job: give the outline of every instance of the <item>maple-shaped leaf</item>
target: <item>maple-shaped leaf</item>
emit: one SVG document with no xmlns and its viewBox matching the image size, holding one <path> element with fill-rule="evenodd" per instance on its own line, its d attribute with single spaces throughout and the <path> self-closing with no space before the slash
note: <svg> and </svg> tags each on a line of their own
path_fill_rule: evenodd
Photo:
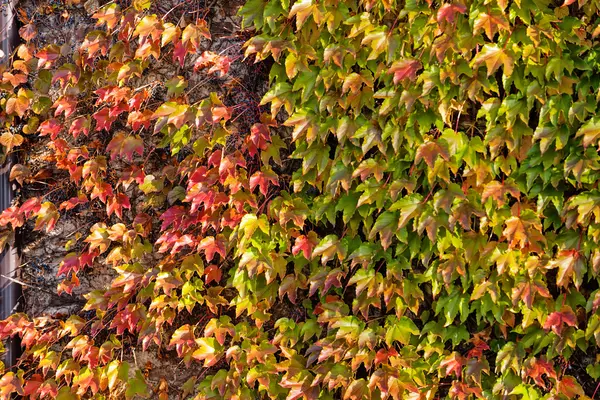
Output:
<svg viewBox="0 0 600 400">
<path fill-rule="evenodd" d="M 534 358 L 529 360 L 526 366 L 525 366 L 527 377 L 532 378 L 537 385 L 541 387 L 546 388 L 546 382 L 543 377 L 544 374 L 549 378 L 553 379 L 557 379 L 557 374 L 553 367 L 552 363 L 549 362 L 543 359 Z"/>
<path fill-rule="evenodd" d="M 60 47 L 55 44 L 50 44 L 45 47 L 36 53 L 35 55 L 38 59 L 38 69 L 45 69 L 50 68 L 55 61 L 60 57 Z"/>
<path fill-rule="evenodd" d="M 457 352 L 453 352 L 452 354 L 444 358 L 441 362 L 439 367 L 445 370 L 444 372 L 445 376 L 450 376 L 448 375 L 454 374 L 459 379 L 462 375 L 462 368 L 465 362 L 464 358 L 459 354 Z"/>
<path fill-rule="evenodd" d="M 583 143 L 584 147 L 588 147 L 590 144 L 597 143 L 600 136 L 600 118 L 592 117 L 584 124 L 577 130 L 576 137 L 583 136 Z"/>
<path fill-rule="evenodd" d="M 116 132 L 107 147 L 107 151 L 110 153 L 113 160 L 118 156 L 125 158 L 130 161 L 132 161 L 134 152 L 142 156 L 144 149 L 143 141 L 141 137 L 137 135 L 128 135 L 126 136 L 124 132 Z"/>
<path fill-rule="evenodd" d="M 216 264 L 212 264 L 205 268 L 204 273 L 205 284 L 207 284 L 207 285 L 213 281 L 217 283 L 221 281 L 222 277 L 222 271 Z"/>
<path fill-rule="evenodd" d="M 412 82 L 416 79 L 416 73 L 422 66 L 421 62 L 417 60 L 407 59 L 394 62 L 390 68 L 388 69 L 388 73 L 394 74 L 393 81 L 395 85 L 402 81 L 406 79 Z"/>
<path fill-rule="evenodd" d="M 226 257 L 225 243 L 221 237 L 216 237 L 210 236 L 202 239 L 198 245 L 197 248 L 198 251 L 205 251 L 205 256 L 207 261 L 210 262 L 213 260 L 215 253 L 218 253 L 222 258 Z"/>
<path fill-rule="evenodd" d="M 0 226 L 5 226 L 10 223 L 13 229 L 20 227 L 24 224 L 24 216 L 19 207 L 15 206 L 12 206 L 7 208 L 0 213 Z"/>
<path fill-rule="evenodd" d="M 373 240 L 378 233 L 381 240 L 381 244 L 385 251 L 390 245 L 392 239 L 396 232 L 398 228 L 398 222 L 399 218 L 397 213 L 391 212 L 385 212 L 379 215 L 369 234 L 369 240 Z"/>
<path fill-rule="evenodd" d="M 130 201 L 128 196 L 123 193 L 120 193 L 107 199 L 106 203 L 107 217 L 114 213 L 122 220 L 122 215 L 123 209 L 131 209 Z"/>
<path fill-rule="evenodd" d="M 11 170 L 9 178 L 10 181 L 16 180 L 20 185 L 23 185 L 23 182 L 29 182 L 32 177 L 32 173 L 30 169 L 26 166 L 21 164 L 14 164 Z"/>
<path fill-rule="evenodd" d="M 55 140 L 60 132 L 61 132 L 64 126 L 59 120 L 55 118 L 51 118 L 41 123 L 38 129 L 40 136 L 50 135 L 51 140 Z"/>
<path fill-rule="evenodd" d="M 575 378 L 571 376 L 563 376 L 562 379 L 558 380 L 556 386 L 558 392 L 562 394 L 567 398 L 572 399 L 579 397 L 577 396 L 585 397 L 585 394 L 581 386 Z"/>
<path fill-rule="evenodd" d="M 483 63 L 485 63 L 487 70 L 487 75 L 488 77 L 493 74 L 502 66 L 504 67 L 503 74 L 508 77 L 512 75 L 514 60 L 509 54 L 508 56 L 506 49 L 500 47 L 496 44 L 486 44 L 476 56 L 472 59 L 472 64 L 476 69 Z"/>
<path fill-rule="evenodd" d="M 112 124 L 116 118 L 110 116 L 110 110 L 107 106 L 98 111 L 92 115 L 96 122 L 96 131 L 104 130 L 109 131 Z"/>
<path fill-rule="evenodd" d="M 20 206 L 19 211 L 23 213 L 28 218 L 33 214 L 37 213 L 41 209 L 42 203 L 40 198 L 38 197 L 32 197 L 26 201 Z"/>
<path fill-rule="evenodd" d="M 437 20 L 438 24 L 442 24 L 444 21 L 450 24 L 453 24 L 455 20 L 456 14 L 465 14 L 468 8 L 464 5 L 459 3 L 454 3 L 448 4 L 448 3 L 442 5 L 439 9 L 437 13 Z"/>
<path fill-rule="evenodd" d="M 88 203 L 88 199 L 85 193 L 79 193 L 77 197 L 73 197 L 68 200 L 61 203 L 59 207 L 60 210 L 70 210 L 78 206 L 79 205 Z"/>
<path fill-rule="evenodd" d="M 28 110 L 32 100 L 33 96 L 31 92 L 22 88 L 18 90 L 17 96 L 10 97 L 6 102 L 6 112 L 9 114 L 15 114 L 22 118 Z"/>
<path fill-rule="evenodd" d="M 40 207 L 35 213 L 36 219 L 34 230 L 40 230 L 45 228 L 46 233 L 47 233 L 53 230 L 60 216 L 54 204 L 50 202 L 43 202 Z"/>
<path fill-rule="evenodd" d="M 509 218 L 504 222 L 506 226 L 503 232 L 504 237 L 509 240 L 509 246 L 513 248 L 517 247 L 521 249 L 529 248 L 532 251 L 541 252 L 540 244 L 545 242 L 546 240 L 542 233 L 542 226 L 536 214 L 530 210 L 526 210 L 522 211 L 520 217 L 515 210 L 519 208 L 519 204 L 518 203 L 513 206 L 513 217 Z"/>
<path fill-rule="evenodd" d="M 548 268 L 558 268 L 558 271 L 556 281 L 557 286 L 562 287 L 568 287 L 572 279 L 577 289 L 582 285 L 584 276 L 587 270 L 585 257 L 577 250 L 573 249 L 560 251 L 556 259 L 550 262 Z"/>
<path fill-rule="evenodd" d="M 106 32 L 95 30 L 88 33 L 80 47 L 80 50 L 88 53 L 88 58 L 92 60 L 99 51 L 102 56 L 107 56 L 109 46 L 109 36 Z"/>
<path fill-rule="evenodd" d="M 507 193 L 511 195 L 518 200 L 520 197 L 520 192 L 517 187 L 513 183 L 505 182 L 491 181 L 485 185 L 481 196 L 483 204 L 490 197 L 495 200 L 499 207 L 503 206 L 505 202 L 505 197 Z"/>
<path fill-rule="evenodd" d="M 6 153 L 10 152 L 13 148 L 19 146 L 23 143 L 24 139 L 22 135 L 18 134 L 14 134 L 7 131 L 0 135 L 0 144 L 6 148 Z"/>
<path fill-rule="evenodd" d="M 332 259 L 337 255 L 338 259 L 341 260 L 345 259 L 347 252 L 347 248 L 339 239 L 335 234 L 325 236 L 314 249 L 311 259 L 320 256 L 322 265 L 326 265 L 327 262 Z"/>
<path fill-rule="evenodd" d="M 27 42 L 29 42 L 36 37 L 37 33 L 37 31 L 36 27 L 34 23 L 28 23 L 20 28 L 19 31 L 19 35 Z"/>
<path fill-rule="evenodd" d="M 577 317 L 570 306 L 564 305 L 560 311 L 554 312 L 548 315 L 544 324 L 543 328 L 547 331 L 551 330 L 560 336 L 565 324 L 573 327 L 577 326 Z"/>
<path fill-rule="evenodd" d="M 199 338 L 195 340 L 198 347 L 193 353 L 192 356 L 195 360 L 204 361 L 204 367 L 206 368 L 216 364 L 223 350 L 223 346 L 219 344 L 215 338 Z"/>
<path fill-rule="evenodd" d="M 308 17 L 313 16 L 316 22 L 319 19 L 320 11 L 317 10 L 317 6 L 313 2 L 313 0 L 299 0 L 294 3 L 289 12 L 288 17 L 290 19 L 294 17 L 296 18 L 296 26 L 297 30 L 301 29 Z"/>
<path fill-rule="evenodd" d="M 311 231 L 306 235 L 301 235 L 296 238 L 294 246 L 292 248 L 292 254 L 296 255 L 301 252 L 307 260 L 310 260 L 314 248 L 318 245 L 319 241 L 317 234 L 313 231 Z"/>
<path fill-rule="evenodd" d="M 181 34 L 181 28 L 173 23 L 168 22 L 163 24 L 163 31 L 161 37 L 161 46 L 163 47 L 170 43 L 180 40 Z"/>
<path fill-rule="evenodd" d="M 255 172 L 250 178 L 249 183 L 251 191 L 258 186 L 259 186 L 260 193 L 264 196 L 266 196 L 268 192 L 269 182 L 275 186 L 279 186 L 279 179 L 277 175 L 271 170 L 263 167 L 263 170 Z"/>
<path fill-rule="evenodd" d="M 121 18 L 121 13 L 119 5 L 114 3 L 103 6 L 99 9 L 92 16 L 93 19 L 97 19 L 96 26 L 106 25 L 107 29 L 111 31 L 116 27 L 119 22 Z"/>
<path fill-rule="evenodd" d="M 504 15 L 500 14 L 493 13 L 489 14 L 482 11 L 475 20 L 474 25 L 474 34 L 481 30 L 485 32 L 489 40 L 493 41 L 496 33 L 501 29 L 506 31 L 510 31 L 510 25 Z"/>
<path fill-rule="evenodd" d="M 153 40 L 157 40 L 162 36 L 163 26 L 161 21 L 156 14 L 144 16 L 137 24 L 132 37 L 140 36 L 140 42 L 148 36 L 151 36 Z"/>
<path fill-rule="evenodd" d="M 512 295 L 511 297 L 514 305 L 517 305 L 519 300 L 522 300 L 529 309 L 533 309 L 532 308 L 536 293 L 545 298 L 550 298 L 552 297 L 545 283 L 536 280 L 534 281 L 523 281 L 516 283 L 512 290 Z"/>
<path fill-rule="evenodd" d="M 442 141 L 428 141 L 419 146 L 416 153 L 415 158 L 415 165 L 419 163 L 421 160 L 425 160 L 426 164 L 433 169 L 436 160 L 439 156 L 446 161 L 449 161 L 450 156 L 447 145 Z"/>
<path fill-rule="evenodd" d="M 229 70 L 231 62 L 230 58 L 226 56 L 222 56 L 214 52 L 210 51 L 204 51 L 201 55 L 196 61 L 194 65 L 194 71 L 201 70 L 199 69 L 209 68 L 208 73 L 211 74 L 218 72 L 223 76 L 227 74 Z"/>
<path fill-rule="evenodd" d="M 191 23 L 186 26 L 181 35 L 181 41 L 184 46 L 191 45 L 193 49 L 198 50 L 200 49 L 201 38 L 203 37 L 210 40 L 211 36 L 206 21 L 199 19 L 195 23 Z"/>
<path fill-rule="evenodd" d="M 90 228 L 91 234 L 83 241 L 89 244 L 89 251 L 91 252 L 97 248 L 100 254 L 104 253 L 110 245 L 111 241 L 109 238 L 109 233 L 108 233 L 106 225 L 102 223 L 98 223 Z"/>
<path fill-rule="evenodd" d="M 130 112 L 128 116 L 127 123 L 133 129 L 131 130 L 137 131 L 143 128 L 150 129 L 153 112 L 149 110 L 145 110 L 143 111 L 134 111 Z"/>
<path fill-rule="evenodd" d="M 52 107 L 56 109 L 54 115 L 56 117 L 63 113 L 65 118 L 69 118 L 75 111 L 77 104 L 77 98 L 64 96 L 56 100 Z"/>
<path fill-rule="evenodd" d="M 71 122 L 71 126 L 69 128 L 69 134 L 73 135 L 74 138 L 77 138 L 81 134 L 88 136 L 91 125 L 91 121 L 89 116 L 80 116 L 75 119 Z"/>
</svg>

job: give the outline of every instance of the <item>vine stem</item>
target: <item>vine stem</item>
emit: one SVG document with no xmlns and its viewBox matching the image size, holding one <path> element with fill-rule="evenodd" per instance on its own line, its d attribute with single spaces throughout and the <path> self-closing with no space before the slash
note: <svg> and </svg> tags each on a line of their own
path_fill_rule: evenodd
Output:
<svg viewBox="0 0 600 400">
<path fill-rule="evenodd" d="M 591 398 L 593 399 L 591 400 L 594 400 L 597 392 L 598 392 L 598 391 L 600 387 L 600 381 L 599 381 L 593 394 Z"/>
</svg>

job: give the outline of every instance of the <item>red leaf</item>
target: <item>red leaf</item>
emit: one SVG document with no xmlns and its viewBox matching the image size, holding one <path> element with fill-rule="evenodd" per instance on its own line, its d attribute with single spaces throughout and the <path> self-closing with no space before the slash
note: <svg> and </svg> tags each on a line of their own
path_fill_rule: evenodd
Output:
<svg viewBox="0 0 600 400">
<path fill-rule="evenodd" d="M 142 157 L 144 148 L 142 138 L 136 135 L 131 135 L 127 136 L 122 132 L 118 132 L 113 137 L 107 147 L 107 151 L 111 154 L 111 159 L 114 159 L 118 156 L 125 158 L 132 162 L 133 159 L 133 152 L 137 153 Z"/>
<path fill-rule="evenodd" d="M 394 73 L 393 83 L 396 84 L 405 79 L 409 79 L 411 81 L 415 81 L 417 72 L 421 67 L 421 62 L 417 60 L 412 60 L 408 59 L 394 62 L 390 68 L 389 67 L 388 73 Z"/>
<path fill-rule="evenodd" d="M 38 131 L 42 137 L 43 136 L 50 135 L 51 140 L 55 140 L 62 129 L 64 125 L 57 119 L 53 118 L 42 122 L 38 128 Z"/>
<path fill-rule="evenodd" d="M 180 66 L 183 67 L 185 62 L 185 58 L 187 54 L 188 50 L 186 46 L 180 41 L 176 41 L 175 44 L 173 52 L 173 61 L 179 61 Z"/>
<path fill-rule="evenodd" d="M 41 206 L 41 200 L 39 197 L 35 197 L 29 199 L 23 203 L 20 207 L 19 211 L 23 213 L 27 219 L 28 218 L 33 214 L 36 213 L 40 210 Z"/>
<path fill-rule="evenodd" d="M 39 51 L 34 55 L 39 59 L 38 64 L 38 68 L 42 69 L 43 68 L 45 69 L 51 67 L 54 62 L 60 57 L 60 47 L 54 44 L 50 44 Z"/>
<path fill-rule="evenodd" d="M 560 312 L 554 312 L 549 315 L 546 320 L 544 324 L 544 330 L 549 331 L 550 329 L 560 336 L 562 332 L 564 323 L 572 327 L 577 326 L 577 318 L 570 306 L 563 306 Z"/>
<path fill-rule="evenodd" d="M 220 281 L 222 277 L 222 272 L 220 268 L 216 265 L 215 264 L 211 264 L 204 270 L 205 278 L 205 283 L 208 285 L 210 282 L 215 281 L 216 283 L 220 282 Z"/>
<path fill-rule="evenodd" d="M 110 131 L 110 127 L 116 118 L 110 118 L 110 111 L 108 107 L 106 107 L 93 114 L 93 117 L 96 121 L 96 131 L 101 131 L 99 130 L 105 129 L 106 131 Z"/>
<path fill-rule="evenodd" d="M 456 4 L 446 4 L 442 5 L 438 11 L 437 16 L 437 20 L 438 24 L 442 24 L 443 21 L 447 21 L 448 23 L 453 24 L 457 13 L 465 14 L 468 8 L 464 5 L 454 3 Z"/>
<path fill-rule="evenodd" d="M 130 201 L 128 196 L 122 193 L 120 193 L 115 196 L 110 197 L 106 203 L 107 211 L 107 216 L 113 215 L 111 214 L 114 213 L 122 220 L 122 209 L 130 209 L 131 207 Z"/>
<path fill-rule="evenodd" d="M 292 249 L 293 255 L 297 255 L 302 250 L 304 257 L 310 261 L 312 253 L 314 249 L 318 244 L 319 240 L 315 232 L 312 231 L 308 233 L 308 236 L 302 235 L 296 238 L 295 244 Z"/>
<path fill-rule="evenodd" d="M 219 238 L 215 239 L 216 238 L 212 236 L 203 238 L 197 248 L 198 251 L 204 250 L 206 259 L 210 263 L 213 259 L 216 252 L 224 259 L 226 255 L 225 245 L 223 240 Z"/>
<path fill-rule="evenodd" d="M 59 207 L 60 210 L 70 210 L 78 206 L 78 205 L 85 204 L 88 202 L 87 196 L 83 193 L 79 193 L 78 197 L 73 197 L 66 201 L 62 202 L 60 206 Z"/>
<path fill-rule="evenodd" d="M 268 192 L 269 182 L 276 186 L 279 186 L 278 177 L 273 171 L 269 171 L 265 172 L 261 171 L 256 171 L 252 176 L 249 181 L 250 186 L 250 190 L 254 190 L 255 187 L 258 186 L 261 193 L 266 196 Z"/>
<path fill-rule="evenodd" d="M 196 61 L 194 65 L 194 71 L 195 71 L 209 67 L 208 74 L 219 72 L 223 75 L 227 74 L 231 63 L 231 59 L 226 56 L 221 56 L 218 54 L 211 51 L 204 51 L 201 55 Z"/>
<path fill-rule="evenodd" d="M 89 117 L 81 116 L 73 120 L 69 129 L 69 134 L 73 135 L 74 138 L 76 138 L 82 133 L 87 136 L 89 132 L 91 124 Z"/>
<path fill-rule="evenodd" d="M 64 113 L 64 117 L 67 118 L 71 116 L 74 112 L 78 101 L 74 98 L 66 97 L 62 97 L 53 104 L 52 108 L 56 108 L 54 116 L 57 117 L 62 113 Z"/>
</svg>

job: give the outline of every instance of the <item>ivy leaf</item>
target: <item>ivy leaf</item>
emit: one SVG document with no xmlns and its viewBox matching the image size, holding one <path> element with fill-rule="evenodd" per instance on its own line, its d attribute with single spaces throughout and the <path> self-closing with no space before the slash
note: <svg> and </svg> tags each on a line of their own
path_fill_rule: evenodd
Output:
<svg viewBox="0 0 600 400">
<path fill-rule="evenodd" d="M 394 316 L 388 316 L 386 322 L 386 328 L 385 341 L 389 348 L 391 347 L 395 341 L 396 341 L 404 345 L 408 345 L 412 336 L 421 334 L 419 330 L 412 320 L 404 316 L 399 319 Z"/>
<path fill-rule="evenodd" d="M 222 351 L 223 347 L 215 338 L 199 338 L 195 340 L 198 347 L 193 353 L 192 357 L 200 361 L 204 361 L 204 367 L 206 368 L 216 364 Z"/>
<path fill-rule="evenodd" d="M 422 144 L 418 149 L 415 156 L 415 165 L 417 165 L 421 160 L 425 160 L 426 164 L 433 169 L 434 167 L 435 161 L 438 157 L 442 157 L 444 160 L 449 161 L 450 156 L 446 145 L 442 142 L 434 142 L 430 141 Z"/>
<path fill-rule="evenodd" d="M 495 44 L 486 44 L 478 54 L 473 59 L 471 63 L 476 69 L 483 63 L 485 63 L 487 70 L 487 75 L 488 77 L 495 73 L 502 65 L 504 67 L 503 74 L 508 77 L 512 75 L 514 61 L 512 57 L 507 54 L 505 49 L 501 48 Z"/>
<path fill-rule="evenodd" d="M 23 143 L 24 139 L 22 135 L 18 134 L 13 134 L 9 132 L 4 132 L 0 137 L 0 144 L 6 148 L 6 153 L 10 152 L 13 148 L 19 146 Z"/>
<path fill-rule="evenodd" d="M 174 96 L 172 95 L 179 96 L 188 86 L 187 81 L 181 76 L 176 76 L 165 82 L 165 86 L 166 86 L 168 90 L 167 92 L 167 96 Z"/>
<path fill-rule="evenodd" d="M 543 326 L 546 331 L 552 330 L 554 332 L 559 336 L 561 336 L 564 324 L 571 326 L 577 326 L 577 318 L 571 307 L 567 306 L 563 306 L 560 312 L 552 312 L 547 318 Z"/>
<path fill-rule="evenodd" d="M 304 24 L 307 18 L 312 15 L 316 12 L 316 6 L 314 5 L 312 0 L 300 0 L 295 2 L 290 11 L 288 15 L 289 19 L 296 17 L 296 26 L 297 30 L 300 30 Z"/>
<path fill-rule="evenodd" d="M 442 24 L 444 21 L 450 24 L 454 24 L 456 14 L 466 14 L 467 8 L 465 5 L 458 3 L 447 4 L 442 5 L 439 9 L 437 13 L 437 20 L 438 24 Z"/>
<path fill-rule="evenodd" d="M 373 240 L 378 232 L 381 240 L 382 247 L 386 250 L 390 246 L 392 238 L 395 233 L 398 226 L 398 217 L 396 213 L 392 212 L 384 212 L 378 217 L 369 234 L 369 240 Z"/>
<path fill-rule="evenodd" d="M 422 66 L 421 62 L 417 60 L 407 59 L 394 62 L 390 68 L 389 68 L 387 73 L 394 74 L 393 80 L 394 84 L 398 84 L 398 83 L 407 79 L 410 81 L 416 80 L 416 73 Z"/>
<path fill-rule="evenodd" d="M 474 34 L 481 30 L 484 30 L 489 40 L 493 41 L 495 35 L 500 29 L 510 31 L 510 26 L 504 15 L 493 13 L 490 14 L 486 13 L 480 13 L 474 22 Z"/>
<path fill-rule="evenodd" d="M 576 138 L 577 137 L 583 136 L 583 142 L 584 148 L 592 144 L 597 142 L 600 135 L 600 118 L 593 117 L 579 128 L 576 134 Z"/>
<path fill-rule="evenodd" d="M 557 287 L 568 287 L 572 279 L 577 289 L 579 288 L 583 282 L 583 278 L 587 269 L 585 259 L 580 253 L 579 251 L 573 249 L 571 250 L 562 250 L 558 255 L 556 259 L 550 262 L 549 267 L 552 268 L 558 268 L 558 272 L 556 280 Z"/>
<path fill-rule="evenodd" d="M 113 137 L 107 147 L 107 151 L 111 154 L 111 159 L 114 160 L 118 156 L 122 157 L 130 161 L 133 161 L 133 154 L 136 153 L 143 157 L 144 146 L 142 138 L 137 135 L 130 135 L 126 136 L 124 132 L 117 132 Z"/>
</svg>

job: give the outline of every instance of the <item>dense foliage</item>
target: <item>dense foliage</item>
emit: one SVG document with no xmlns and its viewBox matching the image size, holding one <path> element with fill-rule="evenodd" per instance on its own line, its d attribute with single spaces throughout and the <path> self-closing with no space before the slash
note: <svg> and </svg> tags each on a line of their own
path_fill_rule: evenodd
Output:
<svg viewBox="0 0 600 400">
<path fill-rule="evenodd" d="M 191 103 L 184 74 L 148 85 L 143 77 L 160 60 L 187 69 L 210 69 L 209 74 L 227 74 L 232 59 L 202 49 L 211 32 L 203 19 L 180 27 L 148 12 L 150 1 L 137 0 L 130 4 L 111 2 L 93 13 L 99 25 L 73 53 L 57 44 L 34 49 L 35 26 L 27 23 L 20 32 L 24 41 L 2 79 L 2 144 L 8 153 L 36 137 L 44 136 L 56 169 L 65 171 L 77 194 L 59 205 L 43 198 L 24 199 L 0 215 L 4 244 L 31 218 L 37 230 L 51 231 L 65 210 L 95 206 L 103 215 L 90 231 L 65 244 L 75 250 L 61 262 L 59 292 L 71 292 L 87 269 L 109 264 L 116 272 L 110 288 L 89 292 L 84 313 L 64 319 L 17 314 L 0 323 L 0 338 L 20 336 L 25 351 L 19 365 L 0 377 L 0 399 L 15 393 L 33 398 L 56 397 L 60 399 L 150 396 L 207 399 L 295 399 L 572 398 L 586 395 L 578 380 L 598 380 L 600 365 L 593 362 L 600 342 L 600 261 L 599 118 L 595 116 L 600 90 L 597 38 L 600 31 L 599 2 L 538 0 L 442 2 L 419 0 L 298 0 L 249 0 L 240 10 L 244 27 L 257 29 L 246 45 L 246 57 L 273 58 L 269 89 L 260 105 L 271 106 L 249 130 L 231 118 L 242 105 L 225 105 L 217 95 Z M 135 344 L 145 351 L 173 350 L 185 365 L 199 370 L 183 387 L 150 387 L 135 362 Z M 40 179 L 28 165 L 17 164 L 10 174 L 22 186 Z M 158 103 L 152 96 L 153 86 L 166 86 L 168 101 Z M 573 360 L 586 354 L 592 360 L 584 371 L 574 371 Z M 147 161 L 162 150 L 160 162 Z"/>
</svg>

